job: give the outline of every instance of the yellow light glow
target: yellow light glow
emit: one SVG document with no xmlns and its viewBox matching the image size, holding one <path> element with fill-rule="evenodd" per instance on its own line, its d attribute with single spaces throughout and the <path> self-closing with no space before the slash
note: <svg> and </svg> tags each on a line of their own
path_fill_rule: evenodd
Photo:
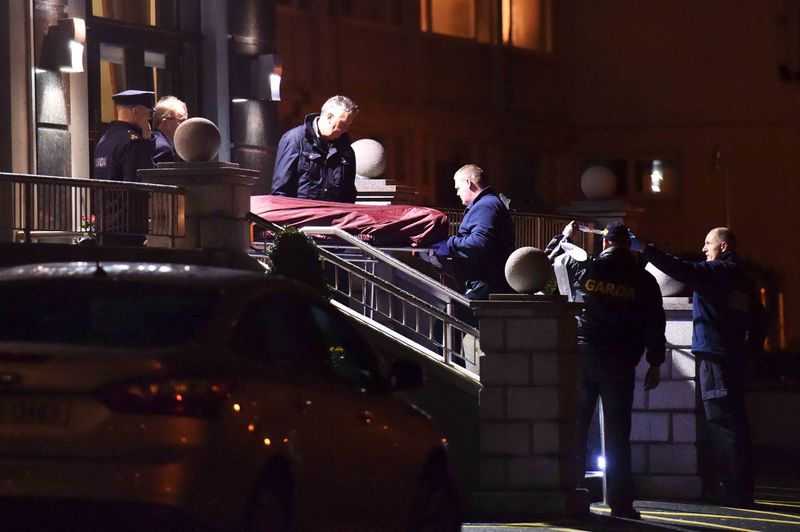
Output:
<svg viewBox="0 0 800 532">
<path fill-rule="evenodd" d="M 269 446 L 271 445 L 271 441 L 270 438 L 266 438 L 262 441 L 264 441 L 265 446 Z"/>
<path fill-rule="evenodd" d="M 233 410 L 236 412 L 240 412 L 241 408 L 239 404 L 238 403 L 233 405 Z"/>
<path fill-rule="evenodd" d="M 249 430 L 247 431 L 253 432 L 255 430 L 255 426 L 253 424 L 249 424 L 247 428 Z"/>
</svg>

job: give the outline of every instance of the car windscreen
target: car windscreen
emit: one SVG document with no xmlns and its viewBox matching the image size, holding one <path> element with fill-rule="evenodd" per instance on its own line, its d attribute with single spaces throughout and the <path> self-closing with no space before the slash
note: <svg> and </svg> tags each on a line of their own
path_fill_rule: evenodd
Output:
<svg viewBox="0 0 800 532">
<path fill-rule="evenodd" d="M 166 347 L 189 343 L 207 326 L 219 296 L 215 291 L 188 287 L 106 280 L 62 279 L 0 283 L 0 342 L 26 342 L 119 347 Z"/>
</svg>

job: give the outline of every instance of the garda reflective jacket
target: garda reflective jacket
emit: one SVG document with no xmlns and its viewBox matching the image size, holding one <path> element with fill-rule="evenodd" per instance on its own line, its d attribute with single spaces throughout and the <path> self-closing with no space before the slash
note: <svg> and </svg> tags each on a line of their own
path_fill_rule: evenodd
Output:
<svg viewBox="0 0 800 532">
<path fill-rule="evenodd" d="M 568 257 L 565 262 L 576 301 L 584 303 L 584 308 L 578 318 L 578 341 L 593 347 L 609 347 L 609 353 L 618 348 L 620 357 L 630 357 L 630 360 L 620 361 L 635 365 L 646 347 L 648 361 L 652 366 L 663 363 L 665 356 L 665 317 L 660 289 L 654 277 L 644 269 L 644 264 L 637 255 L 626 248 L 612 246 L 596 256 L 590 256 L 584 262 Z M 560 235 L 553 238 L 547 247 L 546 252 L 552 261 L 561 254 L 558 247 L 564 237 Z"/>
</svg>

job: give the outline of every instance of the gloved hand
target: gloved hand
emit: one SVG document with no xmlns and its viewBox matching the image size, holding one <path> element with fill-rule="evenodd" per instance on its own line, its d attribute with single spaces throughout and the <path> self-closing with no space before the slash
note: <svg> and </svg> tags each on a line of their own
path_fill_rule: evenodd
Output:
<svg viewBox="0 0 800 532">
<path fill-rule="evenodd" d="M 563 228 L 562 235 L 566 238 L 570 238 L 573 233 L 573 231 L 577 228 L 577 224 L 574 220 L 570 222 Z"/>
<path fill-rule="evenodd" d="M 631 242 L 630 247 L 631 251 L 643 252 L 648 243 L 647 241 L 638 237 L 633 231 L 629 230 L 629 234 Z"/>
<path fill-rule="evenodd" d="M 660 366 L 650 366 L 647 371 L 645 376 L 644 383 L 644 390 L 650 390 L 655 389 L 660 383 Z"/>
<path fill-rule="evenodd" d="M 446 239 L 435 243 L 431 246 L 429 254 L 439 257 L 444 257 L 449 256 L 448 240 Z"/>
</svg>

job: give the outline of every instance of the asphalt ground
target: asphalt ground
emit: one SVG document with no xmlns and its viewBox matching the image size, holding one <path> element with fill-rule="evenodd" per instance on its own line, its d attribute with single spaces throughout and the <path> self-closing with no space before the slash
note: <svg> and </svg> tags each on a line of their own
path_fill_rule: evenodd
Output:
<svg viewBox="0 0 800 532">
<path fill-rule="evenodd" d="M 725 530 L 730 531 L 767 531 L 771 532 L 800 530 L 800 475 L 792 482 L 768 482 L 756 486 L 756 504 L 754 509 L 740 509 L 714 505 L 702 502 L 664 501 L 636 501 L 635 506 L 641 513 L 642 521 L 611 518 L 608 506 L 593 503 L 590 515 L 581 519 L 567 518 L 546 522 L 492 524 L 486 523 L 472 523 L 462 525 L 462 532 L 494 532 L 533 529 L 564 532 L 573 531 L 643 531 L 664 530 L 687 531 Z"/>
</svg>

